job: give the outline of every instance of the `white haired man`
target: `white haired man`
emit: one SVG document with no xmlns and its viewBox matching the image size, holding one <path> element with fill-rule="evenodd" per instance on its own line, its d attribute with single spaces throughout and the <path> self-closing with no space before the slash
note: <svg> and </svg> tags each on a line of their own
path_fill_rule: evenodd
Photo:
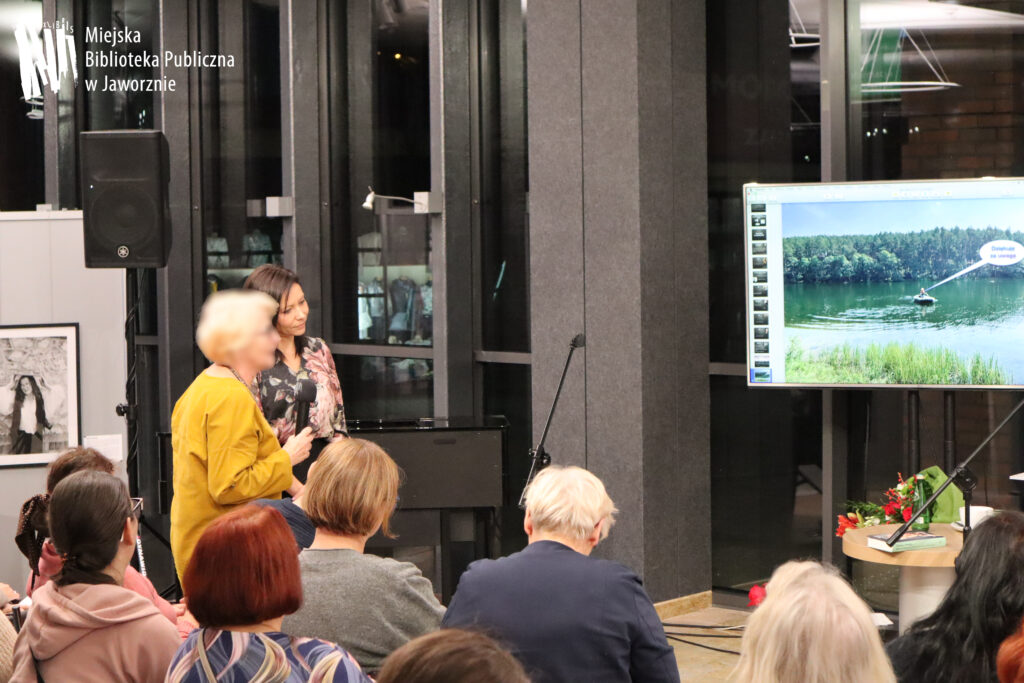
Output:
<svg viewBox="0 0 1024 683">
<path fill-rule="evenodd" d="M 608 535 L 617 511 L 599 478 L 581 468 L 553 466 L 542 471 L 527 488 L 525 529 L 530 541 L 527 549 L 504 558 L 474 562 L 463 575 L 443 622 L 443 627 L 480 629 L 501 640 L 520 659 L 535 683 L 639 681 L 659 683 L 679 681 L 678 667 L 652 603 L 636 574 L 618 563 L 589 557 L 595 546 Z"/>
</svg>

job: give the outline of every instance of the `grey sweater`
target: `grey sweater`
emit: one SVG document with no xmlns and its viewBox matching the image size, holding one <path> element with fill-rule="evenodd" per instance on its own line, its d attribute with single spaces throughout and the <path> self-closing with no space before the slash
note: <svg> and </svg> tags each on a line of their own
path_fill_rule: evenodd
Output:
<svg viewBox="0 0 1024 683">
<path fill-rule="evenodd" d="M 304 601 L 300 610 L 284 619 L 282 630 L 293 637 L 311 637 L 332 641 L 347 649 L 364 669 L 371 672 L 378 670 L 387 655 L 410 640 L 438 629 L 445 610 L 433 594 L 432 585 L 414 565 L 345 549 L 331 550 L 304 549 L 300 554 Z"/>
</svg>

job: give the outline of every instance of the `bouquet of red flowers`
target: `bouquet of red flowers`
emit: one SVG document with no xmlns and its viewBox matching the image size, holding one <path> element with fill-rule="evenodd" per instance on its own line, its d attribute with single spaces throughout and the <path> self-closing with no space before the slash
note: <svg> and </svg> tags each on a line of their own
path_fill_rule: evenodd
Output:
<svg viewBox="0 0 1024 683">
<path fill-rule="evenodd" d="M 836 536 L 842 537 L 847 529 L 907 522 L 914 513 L 915 490 L 917 486 L 924 486 L 924 477 L 920 474 L 905 480 L 900 472 L 897 485 L 885 491 L 886 503 L 880 504 L 852 501 L 847 501 L 847 515 L 838 515 Z"/>
</svg>

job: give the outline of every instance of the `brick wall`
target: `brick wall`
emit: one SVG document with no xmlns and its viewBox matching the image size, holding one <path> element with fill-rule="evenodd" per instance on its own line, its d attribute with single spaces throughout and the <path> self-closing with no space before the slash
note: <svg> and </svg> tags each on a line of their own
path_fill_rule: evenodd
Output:
<svg viewBox="0 0 1024 683">
<path fill-rule="evenodd" d="M 902 178 L 944 178 L 1022 175 L 1024 171 L 1022 155 L 1024 144 L 1024 41 L 1010 32 L 929 32 L 928 39 L 950 80 L 959 83 L 961 87 L 934 92 L 907 93 L 903 95 L 900 109 L 910 130 L 902 147 Z M 934 76 L 909 42 L 904 41 L 904 80 L 934 80 Z M 916 31 L 912 36 L 932 59 Z"/>
</svg>

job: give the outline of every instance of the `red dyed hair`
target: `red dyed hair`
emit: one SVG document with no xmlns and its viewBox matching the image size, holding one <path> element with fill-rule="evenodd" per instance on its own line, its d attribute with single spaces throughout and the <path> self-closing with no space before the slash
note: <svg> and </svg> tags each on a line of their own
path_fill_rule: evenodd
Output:
<svg viewBox="0 0 1024 683">
<path fill-rule="evenodd" d="M 1004 640 L 998 651 L 997 662 L 998 677 L 1001 683 L 1024 683 L 1024 630 L 1018 630 L 1015 634 Z"/>
<path fill-rule="evenodd" d="M 210 524 L 199 539 L 183 577 L 184 590 L 190 611 L 202 626 L 220 628 L 251 625 L 296 612 L 302 604 L 302 589 L 297 547 L 292 533 L 280 513 L 272 508 L 247 504 L 220 517 Z"/>
</svg>

